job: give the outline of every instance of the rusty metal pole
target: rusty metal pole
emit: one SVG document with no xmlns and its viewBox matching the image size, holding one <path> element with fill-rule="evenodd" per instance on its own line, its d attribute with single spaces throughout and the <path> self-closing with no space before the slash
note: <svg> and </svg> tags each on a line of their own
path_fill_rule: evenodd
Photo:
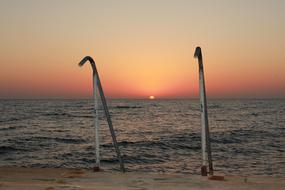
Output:
<svg viewBox="0 0 285 190">
<path fill-rule="evenodd" d="M 206 95 L 205 82 L 204 76 L 203 63 L 202 52 L 200 47 L 197 47 L 195 51 L 194 56 L 196 58 L 198 58 L 199 70 L 199 81 L 200 101 L 201 113 L 202 133 L 202 158 L 201 175 L 203 176 L 207 176 L 207 163 L 208 161 L 209 169 L 209 174 L 213 176 L 213 168 L 212 161 L 211 148 L 210 135 L 208 122 L 207 103 Z"/>
<path fill-rule="evenodd" d="M 96 130 L 96 126 L 99 126 L 98 119 L 98 108 L 97 91 L 98 88 L 99 92 L 105 113 L 109 127 L 113 142 L 117 155 L 117 157 L 120 163 L 120 168 L 122 172 L 125 172 L 124 164 L 118 145 L 112 123 L 110 114 L 109 113 L 106 101 L 98 72 L 96 66 L 95 61 L 89 56 L 85 56 L 79 64 L 79 66 L 84 66 L 85 62 L 89 61 L 92 67 L 93 73 L 93 86 L 94 94 L 93 92 L 94 98 L 94 114 L 95 118 L 94 122 L 96 135 L 96 165 L 94 169 L 94 171 L 99 171 L 100 169 L 99 144 L 99 132 L 98 127 Z"/>
</svg>

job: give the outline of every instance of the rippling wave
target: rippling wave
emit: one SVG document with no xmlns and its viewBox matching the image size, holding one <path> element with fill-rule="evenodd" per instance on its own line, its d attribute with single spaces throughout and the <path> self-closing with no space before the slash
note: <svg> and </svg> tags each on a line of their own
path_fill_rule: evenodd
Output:
<svg viewBox="0 0 285 190">
<path fill-rule="evenodd" d="M 93 106 L 90 100 L 0 100 L 0 108 L 1 112 L 0 119 L 0 166 L 9 166 L 52 167 L 82 168 L 90 168 L 94 165 L 95 157 L 93 118 Z M 199 102 L 194 100 L 112 100 L 108 102 L 119 145 L 128 171 L 178 173 L 191 173 L 196 174 L 200 173 L 201 156 L 200 119 Z M 236 174 L 267 175 L 285 176 L 285 100 L 209 100 L 209 121 L 211 133 L 214 169 L 222 173 Z M 102 108 L 100 106 L 100 132 L 102 165 L 105 170 L 118 170 L 119 168 L 109 131 Z"/>
</svg>

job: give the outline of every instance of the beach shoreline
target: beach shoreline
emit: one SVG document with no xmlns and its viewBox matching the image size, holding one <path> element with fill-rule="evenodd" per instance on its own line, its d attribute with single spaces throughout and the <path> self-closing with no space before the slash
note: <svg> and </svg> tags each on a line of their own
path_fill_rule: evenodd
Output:
<svg viewBox="0 0 285 190">
<path fill-rule="evenodd" d="M 225 180 L 221 181 L 211 180 L 206 177 L 204 177 L 197 175 L 173 174 L 161 174 L 147 173 L 129 172 L 125 173 L 115 172 L 93 172 L 89 170 L 54 168 L 33 168 L 11 167 L 0 167 L 0 190 L 16 190 L 20 189 L 35 190 L 39 189 L 50 190 L 64 189 L 73 190 L 89 190 L 93 189 L 112 190 L 121 190 L 128 189 L 132 190 L 175 189 L 181 190 L 188 189 L 194 189 L 198 190 L 207 189 L 233 190 L 256 189 L 269 189 L 280 190 L 284 188 L 285 182 L 285 178 L 281 177 L 259 176 L 225 176 Z"/>
</svg>

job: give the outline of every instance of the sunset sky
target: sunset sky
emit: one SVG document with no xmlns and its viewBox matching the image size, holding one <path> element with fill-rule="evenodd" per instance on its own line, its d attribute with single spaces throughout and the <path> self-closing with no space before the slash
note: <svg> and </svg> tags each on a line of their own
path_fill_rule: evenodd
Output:
<svg viewBox="0 0 285 190">
<path fill-rule="evenodd" d="M 152 95 L 158 98 L 196 98 L 198 94 L 198 62 L 193 58 L 195 46 L 201 46 L 204 58 L 206 85 L 208 96 L 213 98 L 264 97 L 285 98 L 285 1 L 279 0 L 125 0 L 0 0 L 0 98 L 42 97 L 77 98 L 87 98 L 92 96 L 92 81 L 91 68 L 88 64 L 81 68 L 77 64 L 84 56 L 89 55 L 95 58 L 106 96 L 110 98 L 146 98 Z"/>
</svg>

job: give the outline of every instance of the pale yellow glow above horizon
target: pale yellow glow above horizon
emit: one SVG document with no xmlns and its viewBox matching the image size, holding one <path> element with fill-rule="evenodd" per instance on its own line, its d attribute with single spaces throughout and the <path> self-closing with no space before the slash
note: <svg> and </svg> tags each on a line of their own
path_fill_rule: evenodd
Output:
<svg viewBox="0 0 285 190">
<path fill-rule="evenodd" d="M 89 55 L 95 59 L 106 96 L 112 98 L 143 98 L 151 96 L 162 98 L 197 97 L 198 93 L 198 68 L 197 61 L 193 57 L 196 46 L 201 46 L 203 54 L 207 93 L 210 97 L 285 97 L 285 48 L 285 30 L 284 13 L 285 1 L 271 0 L 250 1 L 244 0 L 219 0 L 214 2 L 210 0 L 201 1 L 181 0 L 174 1 L 166 0 L 157 0 L 133 1 L 127 0 L 91 1 L 85 0 L 79 1 L 31 0 L 21 1 L 12 0 L 0 2 L 0 20 L 1 24 L 0 37 L 0 97 L 11 97 L 32 96 L 47 97 L 91 97 L 92 91 L 92 74 L 90 65 L 85 65 L 81 69 L 77 64 L 84 56 Z"/>
</svg>

